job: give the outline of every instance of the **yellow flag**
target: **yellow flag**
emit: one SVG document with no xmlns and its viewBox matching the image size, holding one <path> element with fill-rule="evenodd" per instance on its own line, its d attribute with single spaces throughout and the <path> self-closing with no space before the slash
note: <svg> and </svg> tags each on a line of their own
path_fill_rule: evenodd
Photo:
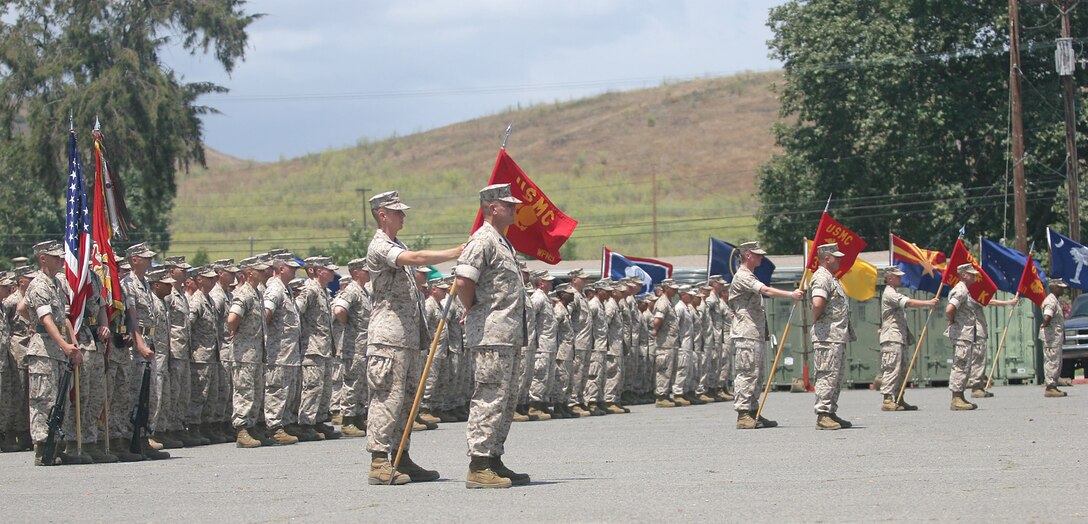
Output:
<svg viewBox="0 0 1088 524">
<path fill-rule="evenodd" d="M 848 272 L 840 278 L 840 282 L 847 296 L 858 301 L 866 301 L 876 296 L 876 288 L 878 277 L 878 273 L 876 267 L 859 257 L 855 260 L 854 264 Z M 812 249 L 812 240 L 807 241 L 808 249 Z"/>
<path fill-rule="evenodd" d="M 876 296 L 876 288 L 878 277 L 878 273 L 875 266 L 860 258 L 858 258 L 852 267 L 840 280 L 846 294 L 851 298 L 858 301 L 866 301 Z"/>
</svg>

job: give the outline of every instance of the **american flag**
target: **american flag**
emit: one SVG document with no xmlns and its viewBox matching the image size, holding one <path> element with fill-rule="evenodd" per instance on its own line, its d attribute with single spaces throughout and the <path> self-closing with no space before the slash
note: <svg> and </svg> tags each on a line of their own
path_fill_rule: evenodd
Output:
<svg viewBox="0 0 1088 524">
<path fill-rule="evenodd" d="M 91 249 L 91 238 L 88 220 L 88 212 L 80 156 L 78 150 L 74 128 L 70 126 L 70 133 L 68 145 L 69 171 L 69 180 L 67 193 L 65 247 L 65 272 L 70 291 L 70 301 L 69 318 L 74 328 L 78 333 L 83 315 L 86 299 L 91 290 L 88 274 Z"/>
</svg>

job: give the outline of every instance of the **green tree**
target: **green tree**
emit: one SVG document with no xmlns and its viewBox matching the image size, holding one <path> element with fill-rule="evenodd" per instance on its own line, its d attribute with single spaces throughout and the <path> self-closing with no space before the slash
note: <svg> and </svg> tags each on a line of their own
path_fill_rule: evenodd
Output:
<svg viewBox="0 0 1088 524">
<path fill-rule="evenodd" d="M 201 117 L 216 110 L 196 103 L 200 95 L 226 90 L 208 82 L 185 82 L 159 58 L 163 50 L 177 44 L 192 54 L 210 53 L 228 73 L 244 55 L 248 26 L 261 15 L 244 13 L 244 0 L 165 0 L 153 2 L 62 0 L 15 0 L 0 2 L 0 143 L 6 144 L 5 152 L 19 155 L 19 164 L 7 161 L 0 165 L 0 177 L 6 180 L 20 179 L 21 187 L 0 194 L 2 208 L 32 215 L 23 229 L 5 229 L 3 234 L 56 235 L 61 231 L 69 114 L 75 125 L 87 167 L 90 172 L 90 129 L 97 115 L 101 120 L 112 167 L 128 186 L 130 207 L 138 230 L 132 240 L 151 242 L 158 250 L 169 248 L 168 220 L 176 190 L 175 174 L 195 163 L 204 165 Z M 8 241 L 1 247 L 9 254 L 14 247 Z M 35 208 L 24 210 L 29 202 Z"/>
<path fill-rule="evenodd" d="M 1013 235 L 1009 141 L 1008 34 L 1007 3 L 978 0 L 947 2 L 939 0 L 791 1 L 770 11 L 772 56 L 784 62 L 785 80 L 778 88 L 782 121 L 773 130 L 781 152 L 763 166 L 759 192 L 763 207 L 758 230 L 772 250 L 796 252 L 802 236 L 811 235 L 828 195 L 833 194 L 831 213 L 877 248 L 886 247 L 889 230 L 927 247 L 948 248 L 962 224 L 971 232 L 996 237 Z M 1054 204 L 1064 180 L 1060 78 L 1053 71 L 1054 38 L 1058 36 L 1057 11 L 1052 7 L 1021 10 L 1023 32 L 1021 57 L 1028 194 L 1028 232 L 1040 240 L 1045 226 L 1055 221 Z M 1088 34 L 1088 23 L 1075 21 L 1073 34 Z"/>
</svg>

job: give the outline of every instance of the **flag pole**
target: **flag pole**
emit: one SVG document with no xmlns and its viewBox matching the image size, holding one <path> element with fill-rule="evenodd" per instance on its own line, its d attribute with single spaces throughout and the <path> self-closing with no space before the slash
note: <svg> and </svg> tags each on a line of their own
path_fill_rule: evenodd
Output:
<svg viewBox="0 0 1088 524">
<path fill-rule="evenodd" d="M 389 482 L 392 485 L 407 442 L 410 436 L 415 419 L 417 415 L 430 369 L 436 354 L 437 347 L 444 328 L 449 311 L 457 290 L 456 272 L 454 280 L 443 308 L 441 316 L 431 343 L 426 361 L 421 373 L 421 376 L 405 428 L 398 446 L 393 464 Z"/>
<path fill-rule="evenodd" d="M 810 354 L 808 341 L 808 337 L 802 336 L 803 362 L 802 374 L 803 386 L 807 392 L 813 392 L 814 388 L 810 380 Z M 808 326 L 808 311 L 807 307 L 802 307 L 802 328 L 807 334 Z M 805 238 L 803 244 L 803 251 L 805 254 L 805 259 L 807 262 L 808 248 L 808 239 Z M 809 275 L 808 269 L 806 265 L 802 278 L 802 285 L 803 287 Z M 806 299 L 803 295 L 802 300 Z"/>
<path fill-rule="evenodd" d="M 909 365 L 906 370 L 905 374 L 896 399 L 897 404 L 901 403 L 905 390 L 906 385 L 909 383 L 909 378 L 912 370 L 916 362 L 922 344 L 926 336 L 928 329 L 928 325 L 937 306 L 931 307 L 924 324 L 918 340 Z M 945 283 L 943 277 L 935 296 L 939 299 Z"/>
<path fill-rule="evenodd" d="M 505 131 L 504 137 L 501 145 L 501 149 L 504 150 L 506 149 L 507 143 L 512 131 L 513 121 L 508 126 Z"/>
<path fill-rule="evenodd" d="M 1020 299 L 1020 291 L 1018 290 L 1013 300 L 1014 304 L 1010 310 L 1003 330 L 999 345 L 995 354 L 993 363 L 985 385 L 984 389 L 990 389 L 999 359 L 1001 353 L 1005 342 L 1012 316 L 1016 311 L 1015 303 Z M 1030 264 L 1030 257 L 1028 261 Z"/>
</svg>

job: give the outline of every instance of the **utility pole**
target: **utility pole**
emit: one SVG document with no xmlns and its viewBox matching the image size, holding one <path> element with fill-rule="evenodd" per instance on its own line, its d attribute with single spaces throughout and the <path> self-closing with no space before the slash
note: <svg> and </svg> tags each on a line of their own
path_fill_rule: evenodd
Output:
<svg viewBox="0 0 1088 524">
<path fill-rule="evenodd" d="M 1062 37 L 1058 42 L 1056 53 L 1056 63 L 1062 76 L 1067 154 L 1066 162 L 1068 203 L 1069 209 L 1069 235 L 1075 242 L 1080 242 L 1079 229 L 1079 187 L 1078 160 L 1076 146 L 1076 133 L 1075 104 L 1073 84 L 1073 75 L 1076 63 L 1072 45 L 1070 13 L 1076 3 L 1069 0 L 1062 0 L 1059 6 L 1062 21 L 1061 30 Z"/>
<path fill-rule="evenodd" d="M 365 232 L 368 228 L 368 219 L 367 217 L 369 213 L 368 204 L 366 196 L 368 191 L 371 189 L 362 187 L 356 189 L 357 194 L 361 195 L 362 205 L 363 225 L 363 229 Z"/>
<path fill-rule="evenodd" d="M 657 178 L 656 174 L 657 166 L 655 162 L 651 163 L 652 203 L 652 215 L 653 231 L 652 235 L 653 241 L 653 256 L 658 258 L 658 240 L 657 217 Z"/>
<path fill-rule="evenodd" d="M 1018 12 L 1018 6 L 1019 0 L 1009 0 L 1010 32 L 1010 66 L 1009 81 L 1012 121 L 1013 156 L 1012 160 L 1014 179 L 1014 214 L 1015 248 L 1022 253 L 1027 254 L 1026 197 L 1026 188 L 1023 162 L 1024 158 L 1023 128 L 1019 73 L 1020 55 L 1020 28 Z"/>
</svg>

